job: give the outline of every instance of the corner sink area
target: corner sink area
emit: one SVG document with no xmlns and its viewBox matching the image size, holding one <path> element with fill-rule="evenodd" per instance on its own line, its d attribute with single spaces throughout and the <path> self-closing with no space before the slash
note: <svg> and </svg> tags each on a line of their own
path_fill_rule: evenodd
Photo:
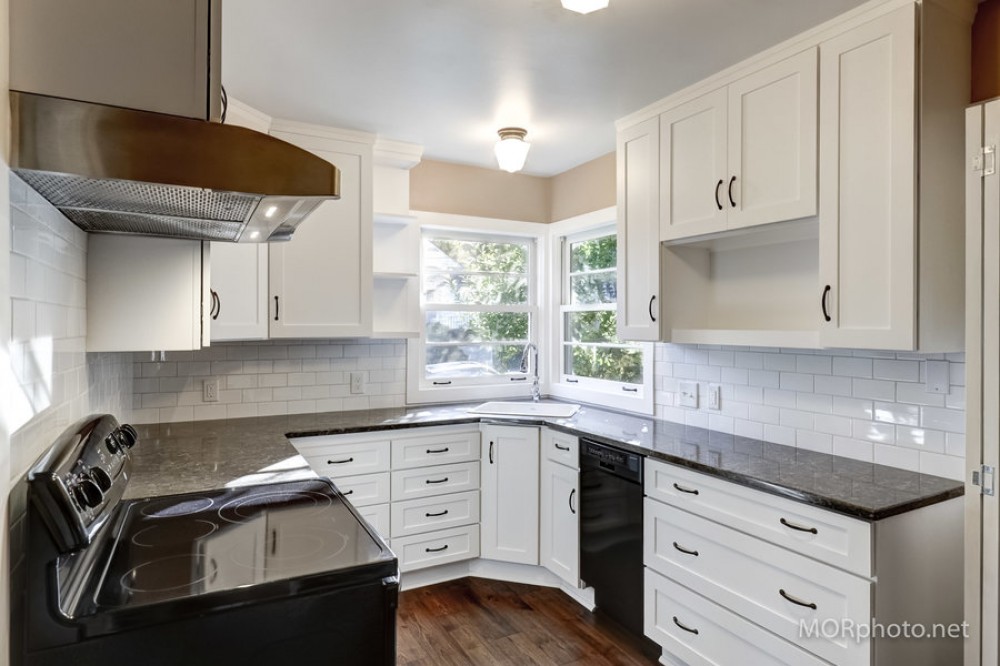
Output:
<svg viewBox="0 0 1000 666">
<path fill-rule="evenodd" d="M 549 403 L 534 403 L 493 401 L 484 403 L 468 410 L 470 413 L 500 416 L 533 416 L 563 418 L 568 418 L 572 416 L 579 410 L 580 406 L 575 404 Z"/>
</svg>

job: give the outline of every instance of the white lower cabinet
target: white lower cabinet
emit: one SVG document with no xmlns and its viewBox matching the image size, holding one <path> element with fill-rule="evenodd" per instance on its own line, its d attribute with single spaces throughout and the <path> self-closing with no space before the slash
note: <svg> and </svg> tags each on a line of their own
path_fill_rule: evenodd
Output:
<svg viewBox="0 0 1000 666">
<path fill-rule="evenodd" d="M 389 534 L 390 530 L 390 511 L 389 504 L 380 504 L 361 507 L 358 507 L 358 513 L 381 535 Z"/>
<path fill-rule="evenodd" d="M 506 562 L 534 565 L 539 565 L 539 428 L 495 425 L 482 425 L 483 445 L 481 461 L 481 553 L 484 558 Z"/>
<path fill-rule="evenodd" d="M 648 567 L 645 571 L 644 633 L 689 666 L 731 666 L 738 664 L 757 666 L 826 666 L 827 663 L 663 576 Z"/>
<path fill-rule="evenodd" d="M 391 537 L 395 538 L 479 522 L 479 491 L 463 492 L 391 503 Z"/>
<path fill-rule="evenodd" d="M 906 623 L 930 628 L 962 623 L 962 499 L 954 499 L 869 522 L 762 492 L 677 466 L 647 459 L 645 465 L 644 536 L 645 592 L 644 625 L 646 635 L 665 649 L 663 663 L 696 666 L 711 664 L 878 666 L 961 664 L 963 643 L 962 639 L 860 638 L 859 631 L 871 630 L 873 621 L 890 632 Z"/>
<path fill-rule="evenodd" d="M 462 527 L 442 530 L 412 536 L 393 538 L 389 544 L 398 557 L 400 570 L 406 572 L 474 558 L 480 556 L 480 525 L 469 525 Z"/>
<path fill-rule="evenodd" d="M 575 454 L 577 450 L 577 438 L 543 429 L 542 434 L 542 446 L 545 453 L 541 464 L 540 495 L 540 562 L 542 566 L 572 586 L 579 587 L 580 563 L 579 504 L 579 471 L 576 456 L 572 458 L 564 457 L 568 448 Z M 572 462 L 571 466 L 563 462 Z"/>
</svg>

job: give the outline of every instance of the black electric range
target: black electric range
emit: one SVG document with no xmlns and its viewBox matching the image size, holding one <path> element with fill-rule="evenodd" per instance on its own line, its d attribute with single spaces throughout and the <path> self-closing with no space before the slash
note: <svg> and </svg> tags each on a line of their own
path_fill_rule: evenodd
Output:
<svg viewBox="0 0 1000 666">
<path fill-rule="evenodd" d="M 86 665 L 111 662 L 206 665 L 244 664 L 250 661 L 372 665 L 395 663 L 395 612 L 398 595 L 398 566 L 395 556 L 327 479 L 313 479 L 127 501 L 121 499 L 131 468 L 129 449 L 136 444 L 135 431 L 107 415 L 86 418 L 65 433 L 30 471 L 24 481 L 29 502 L 23 519 L 26 536 L 10 541 L 22 549 L 12 553 L 12 661 L 13 666 Z"/>
</svg>

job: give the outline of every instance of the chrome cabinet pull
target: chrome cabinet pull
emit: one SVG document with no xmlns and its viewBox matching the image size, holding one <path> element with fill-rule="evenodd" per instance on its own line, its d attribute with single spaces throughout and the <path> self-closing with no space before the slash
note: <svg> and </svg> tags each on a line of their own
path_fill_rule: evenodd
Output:
<svg viewBox="0 0 1000 666">
<path fill-rule="evenodd" d="M 699 630 L 694 628 L 689 627 L 684 624 L 675 616 L 673 616 L 673 623 L 681 629 L 687 632 L 697 635 L 699 634 Z"/>
<path fill-rule="evenodd" d="M 678 484 L 675 481 L 672 486 L 678 491 L 683 493 L 695 495 L 699 495 L 700 491 L 696 489 L 691 489 L 683 487 Z"/>
<path fill-rule="evenodd" d="M 699 556 L 699 552 L 696 550 L 690 550 L 680 545 L 676 541 L 672 543 L 676 550 L 684 554 L 694 556 L 696 557 Z"/>
<path fill-rule="evenodd" d="M 329 460 L 328 459 L 327 464 L 346 464 L 354 461 L 354 457 L 351 457 L 346 459 L 340 460 Z"/>
<path fill-rule="evenodd" d="M 789 522 L 784 517 L 780 518 L 780 523 L 784 526 L 789 528 L 793 530 L 814 534 L 818 534 L 817 528 L 813 527 L 808 527 Z"/>
<path fill-rule="evenodd" d="M 793 604 L 808 608 L 815 610 L 817 609 L 817 605 L 814 603 L 806 602 L 799 599 L 786 593 L 784 589 L 779 589 L 779 594 L 786 600 Z"/>
</svg>

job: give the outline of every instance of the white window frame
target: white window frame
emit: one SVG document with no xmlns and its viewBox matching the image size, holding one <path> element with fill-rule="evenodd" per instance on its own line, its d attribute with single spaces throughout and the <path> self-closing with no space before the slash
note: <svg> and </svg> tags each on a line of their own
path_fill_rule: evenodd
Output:
<svg viewBox="0 0 1000 666">
<path fill-rule="evenodd" d="M 541 305 L 547 292 L 543 258 L 547 251 L 547 225 L 437 213 L 418 213 L 420 266 L 419 270 L 420 292 L 420 335 L 407 341 L 407 402 L 413 404 L 478 401 L 499 398 L 525 398 L 530 396 L 532 380 L 531 371 L 523 381 L 511 381 L 510 376 L 451 378 L 451 384 L 434 386 L 424 375 L 426 336 L 425 330 L 427 309 L 423 297 L 423 279 L 424 269 L 423 242 L 426 235 L 460 239 L 501 241 L 508 240 L 532 241 L 529 245 L 529 306 L 497 306 L 484 308 L 468 305 L 446 306 L 440 309 L 456 311 L 527 311 L 530 317 L 529 340 L 540 348 L 540 385 L 543 395 L 547 392 L 547 365 L 544 360 L 547 320 L 542 313 Z"/>
<path fill-rule="evenodd" d="M 655 349 L 653 343 L 641 343 L 643 358 L 643 385 L 633 385 L 598 379 L 578 377 L 563 374 L 564 350 L 564 312 L 579 311 L 580 307 L 567 307 L 564 299 L 568 299 L 568 259 L 569 243 L 602 236 L 614 231 L 617 212 L 615 206 L 550 224 L 549 267 L 551 288 L 548 301 L 550 312 L 551 343 L 549 347 L 549 394 L 553 397 L 572 401 L 589 403 L 644 414 L 654 414 L 654 359 Z M 639 388 L 635 393 L 623 391 L 625 386 Z M 566 382 L 568 378 L 575 378 L 578 382 Z"/>
</svg>

